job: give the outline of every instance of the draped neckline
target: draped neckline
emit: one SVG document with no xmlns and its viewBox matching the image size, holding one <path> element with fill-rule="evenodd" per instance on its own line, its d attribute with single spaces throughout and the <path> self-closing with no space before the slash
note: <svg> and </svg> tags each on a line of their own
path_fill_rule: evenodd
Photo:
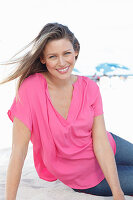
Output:
<svg viewBox="0 0 133 200">
<path fill-rule="evenodd" d="M 78 88 L 77 86 L 80 78 L 81 77 L 77 75 L 77 80 L 73 83 L 72 84 L 73 88 L 71 101 L 68 111 L 66 120 L 57 110 L 56 110 L 52 103 L 48 87 L 48 84 L 46 79 L 42 73 L 38 73 L 44 80 L 46 84 L 46 93 L 49 100 L 55 112 L 58 116 L 63 124 L 67 125 L 67 123 L 68 125 L 70 121 L 71 123 L 74 118 L 75 118 L 76 112 L 75 107 L 77 110 L 76 100 L 77 102 L 77 95 L 74 94 L 77 92 Z"/>
</svg>

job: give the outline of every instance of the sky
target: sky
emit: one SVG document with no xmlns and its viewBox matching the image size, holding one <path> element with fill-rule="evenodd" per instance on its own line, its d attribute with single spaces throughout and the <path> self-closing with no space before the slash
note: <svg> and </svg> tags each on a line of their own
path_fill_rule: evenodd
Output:
<svg viewBox="0 0 133 200">
<path fill-rule="evenodd" d="M 79 71 L 87 73 L 94 73 L 96 66 L 101 63 L 106 62 L 117 63 L 129 67 L 133 69 L 133 61 L 132 57 L 133 47 L 133 41 L 132 37 L 133 33 L 133 1 L 131 0 L 69 0 L 52 0 L 48 1 L 44 0 L 25 0 L 21 1 L 15 0 L 10 1 L 8 0 L 3 0 L 0 4 L 0 24 L 1 28 L 0 35 L 0 62 L 9 58 L 17 52 L 24 46 L 34 39 L 39 32 L 46 23 L 53 22 L 58 22 L 67 25 L 79 40 L 81 48 L 79 58 L 76 64 L 76 67 Z"/>
</svg>

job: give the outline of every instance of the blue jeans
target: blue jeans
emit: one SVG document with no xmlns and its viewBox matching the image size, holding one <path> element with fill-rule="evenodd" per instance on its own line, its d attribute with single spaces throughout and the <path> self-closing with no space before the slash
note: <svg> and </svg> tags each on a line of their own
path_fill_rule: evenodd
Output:
<svg viewBox="0 0 133 200">
<path fill-rule="evenodd" d="M 133 144 L 112 133 L 111 133 L 116 143 L 116 153 L 115 157 L 118 173 L 119 178 L 121 187 L 125 195 L 133 195 Z M 112 193 L 110 188 L 105 178 L 104 180 L 94 187 L 86 189 L 72 189 L 77 192 L 81 192 L 99 196 L 112 196 Z"/>
</svg>

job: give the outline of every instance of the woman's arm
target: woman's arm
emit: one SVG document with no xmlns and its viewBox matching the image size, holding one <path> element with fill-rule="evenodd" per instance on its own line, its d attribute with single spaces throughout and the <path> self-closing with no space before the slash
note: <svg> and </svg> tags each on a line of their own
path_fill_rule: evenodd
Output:
<svg viewBox="0 0 133 200">
<path fill-rule="evenodd" d="M 107 136 L 106 131 L 104 120 L 104 119 L 103 115 L 99 115 L 94 118 L 93 126 L 92 130 L 93 144 L 94 152 L 97 159 L 101 168 L 108 183 L 111 189 L 114 199 L 121 200 L 125 199 L 124 198 L 124 195 L 120 186 L 117 170 L 114 155 Z"/>
<path fill-rule="evenodd" d="M 6 200 L 15 200 L 18 188 L 19 182 L 20 182 L 21 174 L 24 162 L 27 152 L 30 136 L 31 135 L 29 130 L 19 119 L 15 118 L 14 117 L 13 126 L 13 131 L 12 148 L 12 152 L 10 158 L 9 164 L 7 172 L 6 187 Z"/>
</svg>

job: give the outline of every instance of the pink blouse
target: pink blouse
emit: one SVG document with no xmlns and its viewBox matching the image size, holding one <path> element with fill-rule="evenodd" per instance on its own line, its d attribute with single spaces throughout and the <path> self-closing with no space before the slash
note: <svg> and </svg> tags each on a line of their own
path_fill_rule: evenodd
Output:
<svg viewBox="0 0 133 200">
<path fill-rule="evenodd" d="M 44 76 L 40 73 L 35 73 L 24 80 L 19 89 L 19 100 L 16 102 L 15 96 L 11 107 L 7 113 L 12 122 L 15 116 L 19 119 L 27 126 L 31 133 L 31 141 L 33 145 L 33 152 L 35 168 L 40 178 L 49 181 L 54 181 L 58 179 L 69 187 L 79 189 L 84 189 L 96 186 L 99 183 L 104 179 L 104 175 L 98 163 L 93 150 L 92 139 L 92 128 L 94 117 L 103 114 L 103 109 L 101 96 L 99 88 L 96 82 L 85 76 L 78 76 L 77 81 L 73 85 L 73 94 L 69 110 L 67 119 L 64 119 L 53 106 L 49 94 L 47 82 Z M 116 152 L 116 144 L 111 134 L 106 131 L 110 143 L 114 153 Z"/>
</svg>

